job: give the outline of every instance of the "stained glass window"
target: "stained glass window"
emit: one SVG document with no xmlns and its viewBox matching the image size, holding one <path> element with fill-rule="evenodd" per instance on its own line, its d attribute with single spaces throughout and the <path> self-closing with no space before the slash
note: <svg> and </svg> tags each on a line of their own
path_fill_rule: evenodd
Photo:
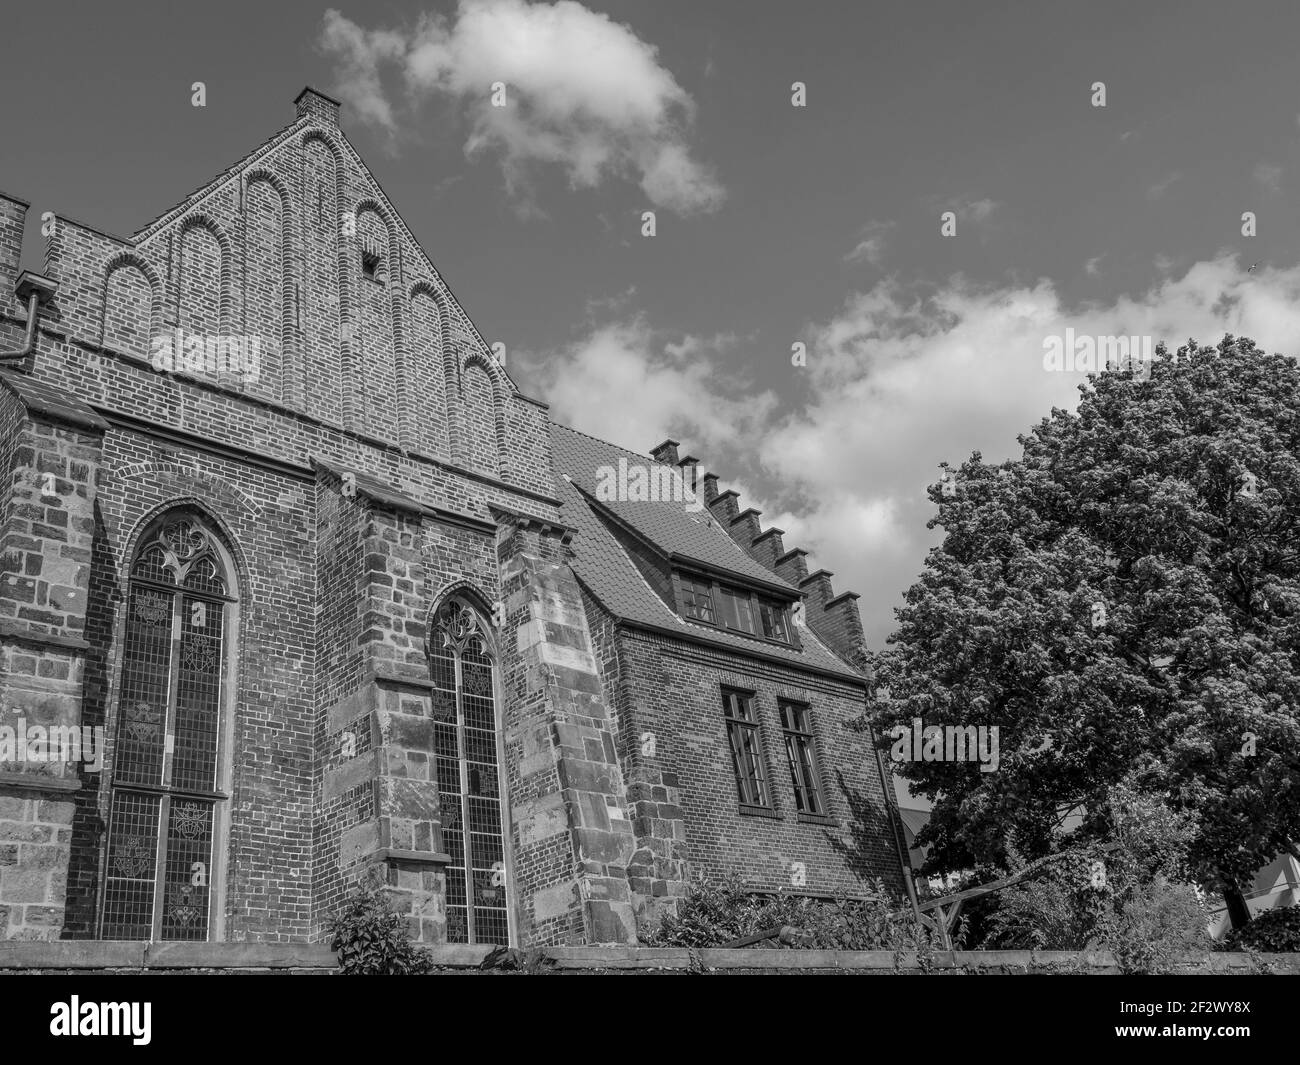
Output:
<svg viewBox="0 0 1300 1065">
<path fill-rule="evenodd" d="M 223 556 L 213 533 L 194 514 L 175 512 L 147 532 L 133 564 L 127 601 L 100 936 L 105 939 L 207 940 L 212 918 L 213 843 L 218 820 L 221 708 L 226 686 L 227 630 L 233 604 Z"/>
<path fill-rule="evenodd" d="M 509 935 L 503 827 L 501 777 L 498 760 L 498 732 L 492 662 L 477 613 L 460 600 L 451 600 L 438 611 L 431 643 L 431 667 L 436 774 L 439 786 L 443 845 L 452 858 L 446 872 L 447 942 L 509 944 Z"/>
</svg>

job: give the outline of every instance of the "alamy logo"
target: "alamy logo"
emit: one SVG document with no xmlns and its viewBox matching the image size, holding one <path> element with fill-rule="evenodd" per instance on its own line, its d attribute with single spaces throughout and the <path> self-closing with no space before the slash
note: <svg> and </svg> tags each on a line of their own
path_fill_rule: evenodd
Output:
<svg viewBox="0 0 1300 1065">
<path fill-rule="evenodd" d="M 178 327 L 173 334 L 163 334 L 154 338 L 151 345 L 150 363 L 154 369 L 163 372 L 178 372 L 213 375 L 222 374 L 236 374 L 249 383 L 257 381 L 260 374 L 262 338 L 259 336 L 188 334 Z"/>
<path fill-rule="evenodd" d="M 1044 338 L 1043 369 L 1052 372 L 1081 372 L 1132 371 L 1139 380 L 1148 381 L 1154 356 L 1154 345 L 1152 336 L 1110 336 L 1076 335 L 1073 328 L 1066 328 L 1064 337 L 1050 334 Z"/>
<path fill-rule="evenodd" d="M 48 727 L 37 724 L 28 726 L 25 718 L 20 716 L 14 725 L 0 725 L 0 763 L 52 763 L 85 762 L 90 771 L 100 772 L 104 766 L 105 735 L 103 726 L 52 725 Z"/>
<path fill-rule="evenodd" d="M 50 1033 L 54 1036 L 131 1036 L 134 1045 L 148 1045 L 151 1040 L 151 1003 L 103 1002 L 81 1002 L 78 996 L 72 995 L 69 1002 L 55 1002 L 51 1007 Z"/>
<path fill-rule="evenodd" d="M 628 464 L 626 457 L 619 457 L 618 466 L 602 466 L 596 469 L 597 484 L 595 493 L 597 500 L 604 502 L 676 502 L 684 504 L 685 509 L 695 511 L 703 509 L 704 504 L 697 491 L 696 467 L 692 465 L 680 469 L 658 463 L 646 464 Z"/>
<path fill-rule="evenodd" d="M 898 725 L 891 728 L 888 733 L 894 741 L 891 750 L 891 757 L 895 762 L 916 761 L 980 761 L 980 772 L 994 772 L 999 767 L 999 726 L 922 725 L 922 718 L 914 718 L 910 728 L 906 725 Z"/>
</svg>

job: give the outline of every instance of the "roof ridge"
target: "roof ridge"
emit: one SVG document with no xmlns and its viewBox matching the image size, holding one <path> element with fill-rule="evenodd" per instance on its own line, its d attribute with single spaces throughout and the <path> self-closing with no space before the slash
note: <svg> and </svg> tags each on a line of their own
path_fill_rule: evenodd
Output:
<svg viewBox="0 0 1300 1065">
<path fill-rule="evenodd" d="M 167 224 L 171 215 L 178 217 L 190 207 L 196 205 L 207 191 L 216 192 L 218 187 L 237 175 L 240 169 L 281 144 L 296 127 L 315 124 L 310 117 L 303 115 L 278 130 L 256 147 L 247 152 L 234 162 L 162 212 L 132 234 L 130 241 L 136 245 L 150 239 Z"/>
<path fill-rule="evenodd" d="M 585 438 L 604 445 L 627 453 L 651 462 L 657 462 L 653 457 L 633 450 L 576 429 L 551 418 L 550 424 L 554 427 Z"/>
</svg>

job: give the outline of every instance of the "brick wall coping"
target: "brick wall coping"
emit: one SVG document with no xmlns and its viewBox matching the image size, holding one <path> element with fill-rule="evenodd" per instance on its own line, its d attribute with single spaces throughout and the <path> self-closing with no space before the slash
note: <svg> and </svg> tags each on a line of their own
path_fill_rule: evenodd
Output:
<svg viewBox="0 0 1300 1065">
<path fill-rule="evenodd" d="M 0 790 L 13 789 L 34 791 L 50 793 L 79 791 L 83 785 L 78 777 L 57 777 L 42 773 L 0 770 Z"/>
<path fill-rule="evenodd" d="M 90 643 L 83 638 L 35 631 L 26 623 L 0 617 L 0 640 L 39 647 L 57 647 L 68 651 L 83 652 L 90 649 Z"/>
<path fill-rule="evenodd" d="M 99 434 L 108 428 L 109 423 L 97 414 L 92 408 L 70 393 L 39 379 L 3 371 L 0 375 L 0 381 L 31 414 L 86 430 L 92 434 Z"/>
<path fill-rule="evenodd" d="M 326 944 L 210 943 L 159 943 L 90 941 L 0 942 L 0 970 L 156 970 L 179 969 L 280 970 L 335 970 L 336 957 Z M 764 971 L 769 972 L 828 971 L 923 971 L 914 952 L 868 951 L 652 948 L 619 946 L 549 947 L 546 952 L 560 970 Z M 927 970 L 1007 972 L 1017 970 L 1043 972 L 1082 969 L 1098 973 L 1119 971 L 1112 952 L 1004 950 L 1000 951 L 937 951 Z M 1260 960 L 1283 972 L 1300 975 L 1300 954 L 1251 955 L 1242 951 L 1185 956 L 1178 967 L 1184 973 L 1252 973 Z M 427 948 L 439 967 L 477 969 L 491 946 L 445 945 Z"/>
</svg>

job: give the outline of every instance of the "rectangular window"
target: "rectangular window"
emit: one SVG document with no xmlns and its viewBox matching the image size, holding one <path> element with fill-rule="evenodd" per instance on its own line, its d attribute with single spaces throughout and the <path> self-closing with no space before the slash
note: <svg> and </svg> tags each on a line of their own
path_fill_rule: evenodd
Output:
<svg viewBox="0 0 1300 1065">
<path fill-rule="evenodd" d="M 789 643 L 789 636 L 786 621 L 786 613 L 784 605 L 776 601 L 759 597 L 758 602 L 758 610 L 760 622 L 760 632 L 764 637 Z"/>
<path fill-rule="evenodd" d="M 729 628 L 751 634 L 755 633 L 752 605 L 750 593 L 737 589 L 720 587 L 720 615 L 722 623 Z"/>
<path fill-rule="evenodd" d="M 721 584 L 707 577 L 677 572 L 675 576 L 679 609 L 684 617 L 749 635 L 788 644 L 793 644 L 792 631 L 788 617 L 788 603 L 739 587 Z"/>
<path fill-rule="evenodd" d="M 766 785 L 760 735 L 753 694 L 723 688 L 723 699 L 727 733 L 740 802 L 742 806 L 770 808 Z"/>
<path fill-rule="evenodd" d="M 711 624 L 715 623 L 710 583 L 685 575 L 679 576 L 683 611 L 687 617 Z"/>
<path fill-rule="evenodd" d="M 815 756 L 815 750 L 810 718 L 809 708 L 801 704 L 780 700 L 778 704 L 785 741 L 787 759 L 791 775 L 797 812 L 824 816 L 825 808 Z"/>
</svg>

